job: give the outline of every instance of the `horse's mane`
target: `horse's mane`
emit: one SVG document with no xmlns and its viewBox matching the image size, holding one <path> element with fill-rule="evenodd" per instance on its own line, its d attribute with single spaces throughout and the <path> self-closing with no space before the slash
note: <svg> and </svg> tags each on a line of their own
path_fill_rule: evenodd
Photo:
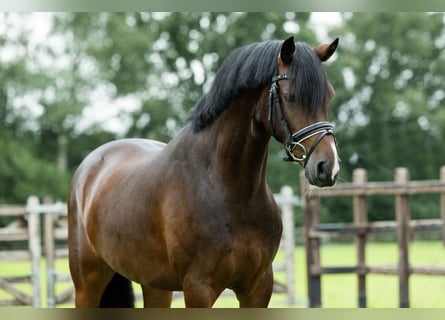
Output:
<svg viewBox="0 0 445 320">
<path fill-rule="evenodd" d="M 197 132 L 212 124 L 229 105 L 231 100 L 247 90 L 257 89 L 271 82 L 272 76 L 277 75 L 277 59 L 282 42 L 274 40 L 254 43 L 237 49 L 230 54 L 217 73 L 209 92 L 201 97 L 191 112 L 189 119 L 192 123 L 193 130 Z M 312 113 L 316 112 L 318 108 L 324 105 L 328 92 L 328 85 L 326 75 L 319 59 L 308 45 L 303 43 L 297 43 L 297 48 L 288 76 L 292 79 L 290 96 L 294 97 L 295 101 Z"/>
</svg>

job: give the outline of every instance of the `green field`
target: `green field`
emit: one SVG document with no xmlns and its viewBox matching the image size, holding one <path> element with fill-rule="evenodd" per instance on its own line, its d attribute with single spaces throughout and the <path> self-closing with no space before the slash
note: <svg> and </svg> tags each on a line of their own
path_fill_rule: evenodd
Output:
<svg viewBox="0 0 445 320">
<path fill-rule="evenodd" d="M 322 277 L 322 299 L 323 307 L 340 308 L 357 307 L 357 286 L 356 275 L 326 275 Z M 434 276 L 412 275 L 410 279 L 410 299 L 411 307 L 418 308 L 428 308 L 445 307 L 445 276 Z M 398 306 L 398 278 L 393 275 L 367 275 L 367 286 L 368 308 L 393 308 Z M 299 246 L 295 249 L 296 281 L 296 301 L 295 305 L 288 305 L 285 294 L 274 294 L 269 307 L 306 307 L 307 303 L 306 272 L 304 250 Z M 445 248 L 442 242 L 434 241 L 415 241 L 410 244 L 410 262 L 414 265 L 445 265 Z M 322 245 L 321 256 L 321 262 L 323 266 L 332 266 L 336 265 L 349 266 L 355 264 L 355 247 L 351 244 L 339 244 L 327 243 Z M 398 253 L 396 243 L 368 243 L 366 257 L 367 262 L 372 265 L 387 264 L 396 264 Z M 1 262 L 0 267 L 0 277 L 4 276 L 23 275 L 30 272 L 30 264 L 22 262 Z M 235 296 L 222 296 L 216 302 L 215 307 L 237 307 L 237 302 Z M 57 271 L 62 272 L 68 272 L 67 260 L 57 261 Z M 183 299 L 174 299 L 172 307 L 184 307 Z M 56 288 L 59 292 L 71 284 L 65 282 Z M 276 273 L 277 280 L 282 281 L 284 277 L 284 273 Z M 0 299 L 4 299 L 9 297 L 5 292 L 0 290 Z M 25 285 L 19 286 L 30 293 L 31 288 Z M 46 289 L 44 284 L 42 290 L 42 297 L 46 295 Z M 47 302 L 43 297 L 42 302 L 45 307 Z M 279 253 L 277 260 L 283 259 Z M 63 307 L 72 307 L 71 303 Z M 42 280 L 45 276 L 42 270 Z M 139 292 L 139 288 L 135 285 L 137 292 Z M 136 306 L 142 306 L 139 301 Z M 42 269 L 44 266 L 44 261 L 42 261 Z"/>
</svg>

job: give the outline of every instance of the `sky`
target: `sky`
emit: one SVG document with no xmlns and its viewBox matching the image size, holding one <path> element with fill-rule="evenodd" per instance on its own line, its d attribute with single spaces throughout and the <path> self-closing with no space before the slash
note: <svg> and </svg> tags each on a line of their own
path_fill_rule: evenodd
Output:
<svg viewBox="0 0 445 320">
<path fill-rule="evenodd" d="M 338 12 L 314 12 L 311 14 L 310 21 L 311 25 L 317 36 L 318 40 L 323 42 L 328 41 L 333 41 L 327 36 L 329 28 L 341 24 L 342 20 L 341 14 Z"/>
</svg>

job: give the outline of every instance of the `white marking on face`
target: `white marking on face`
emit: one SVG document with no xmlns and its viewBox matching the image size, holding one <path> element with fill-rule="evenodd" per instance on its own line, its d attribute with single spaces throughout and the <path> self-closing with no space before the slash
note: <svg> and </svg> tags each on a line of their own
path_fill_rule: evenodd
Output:
<svg viewBox="0 0 445 320">
<path fill-rule="evenodd" d="M 339 160 L 337 152 L 337 149 L 334 141 L 331 142 L 331 147 L 333 151 L 334 157 L 334 166 L 332 170 L 332 177 L 331 175 L 332 180 L 332 182 L 337 175 L 338 175 L 340 168 Z"/>
</svg>

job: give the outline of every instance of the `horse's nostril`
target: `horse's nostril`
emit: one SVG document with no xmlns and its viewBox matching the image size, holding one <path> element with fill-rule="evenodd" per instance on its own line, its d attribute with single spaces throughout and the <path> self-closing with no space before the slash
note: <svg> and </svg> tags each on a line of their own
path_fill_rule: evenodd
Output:
<svg viewBox="0 0 445 320">
<path fill-rule="evenodd" d="M 326 182 L 329 178 L 330 180 L 330 169 L 326 162 L 321 161 L 317 166 L 317 173 L 318 179 L 322 182 Z"/>
</svg>

